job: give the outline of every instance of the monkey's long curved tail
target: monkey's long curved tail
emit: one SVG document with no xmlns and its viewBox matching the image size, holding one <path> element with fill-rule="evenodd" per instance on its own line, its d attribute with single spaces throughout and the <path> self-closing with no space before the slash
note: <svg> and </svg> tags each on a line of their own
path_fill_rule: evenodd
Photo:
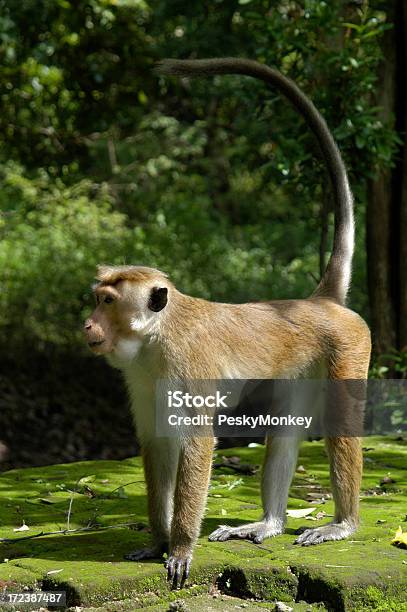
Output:
<svg viewBox="0 0 407 612">
<path fill-rule="evenodd" d="M 351 270 L 354 245 L 354 228 L 353 199 L 345 166 L 338 148 L 324 119 L 312 102 L 293 81 L 275 69 L 254 61 L 238 58 L 213 58 L 215 59 L 187 60 L 166 59 L 158 63 L 156 72 L 163 75 L 171 75 L 183 77 L 195 77 L 222 74 L 237 74 L 249 76 L 259 79 L 281 91 L 303 117 L 318 140 L 331 180 L 334 194 L 335 210 L 335 219 L 333 249 L 325 273 L 313 295 L 331 298 L 341 304 L 345 304 L 351 277 Z"/>
</svg>

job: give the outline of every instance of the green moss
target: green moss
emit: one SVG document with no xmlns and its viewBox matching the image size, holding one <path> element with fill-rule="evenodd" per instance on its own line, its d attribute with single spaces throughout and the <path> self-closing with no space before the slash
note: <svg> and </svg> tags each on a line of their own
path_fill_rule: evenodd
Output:
<svg viewBox="0 0 407 612">
<path fill-rule="evenodd" d="M 292 601 L 296 597 L 298 585 L 298 581 L 294 575 L 280 564 L 276 563 L 271 564 L 269 559 L 264 559 L 262 564 L 258 561 L 251 564 L 241 564 L 241 566 L 227 566 L 219 575 L 217 581 L 217 585 L 222 592 L 238 595 L 242 597 L 270 601 L 276 600 L 285 601 Z"/>
<path fill-rule="evenodd" d="M 370 438 L 366 441 L 365 468 L 361 500 L 361 528 L 351 539 L 302 549 L 294 545 L 295 532 L 301 525 L 314 526 L 325 523 L 334 512 L 331 498 L 315 509 L 327 512 L 327 517 L 313 521 L 288 518 L 286 534 L 258 546 L 246 541 L 208 543 L 207 536 L 219 523 L 238 524 L 258 519 L 260 512 L 260 475 L 242 476 L 227 468 L 215 470 L 209 492 L 208 507 L 200 539 L 195 550 L 194 561 L 186 597 L 216 584 L 224 592 L 255 600 L 292 602 L 296 599 L 323 603 L 335 610 L 401 609 L 406 587 L 406 552 L 390 545 L 391 538 L 406 516 L 406 478 L 407 446 L 387 438 Z M 162 605 L 177 596 L 168 588 L 162 563 L 132 563 L 122 560 L 125 552 L 148 544 L 150 535 L 143 526 L 147 521 L 145 488 L 140 458 L 121 461 L 96 461 L 11 471 L 0 475 L 0 536 L 9 538 L 65 528 L 71 500 L 70 527 L 77 528 L 92 524 L 110 526 L 125 523 L 136 523 L 139 529 L 121 528 L 46 537 L 0 545 L 0 583 L 22 586 L 66 589 L 71 604 L 99 606 L 108 601 L 131 601 L 133 606 Z M 329 477 L 324 447 L 320 441 L 303 444 L 299 460 L 305 471 L 296 474 L 289 498 L 289 508 L 309 507 L 309 492 L 329 493 Z M 223 455 L 239 455 L 242 462 L 261 464 L 263 448 L 218 450 Z M 22 525 L 24 520 L 30 531 L 19 533 L 12 531 Z M 390 485 L 381 485 L 382 477 L 390 475 L 393 481 Z"/>
<path fill-rule="evenodd" d="M 354 590 L 350 591 L 348 595 L 351 602 L 352 609 L 358 612 L 370 612 L 371 610 L 375 610 L 379 612 L 400 612 L 407 610 L 406 595 L 406 591 L 400 592 L 398 597 L 393 595 L 391 587 L 389 593 L 385 585 L 381 588 L 371 585 L 366 588 Z"/>
</svg>

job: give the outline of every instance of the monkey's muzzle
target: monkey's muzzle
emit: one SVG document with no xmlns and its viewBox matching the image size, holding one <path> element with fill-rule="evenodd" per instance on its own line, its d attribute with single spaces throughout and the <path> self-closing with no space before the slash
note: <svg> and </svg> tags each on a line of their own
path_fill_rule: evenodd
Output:
<svg viewBox="0 0 407 612">
<path fill-rule="evenodd" d="M 100 341 L 88 342 L 88 346 L 91 348 L 96 347 L 102 345 L 105 341 L 106 340 L 102 340 Z"/>
</svg>

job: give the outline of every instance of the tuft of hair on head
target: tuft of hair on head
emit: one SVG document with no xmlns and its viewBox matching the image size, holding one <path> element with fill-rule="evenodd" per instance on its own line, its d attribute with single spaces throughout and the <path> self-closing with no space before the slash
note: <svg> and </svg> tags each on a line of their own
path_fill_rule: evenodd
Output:
<svg viewBox="0 0 407 612">
<path fill-rule="evenodd" d="M 163 272 L 157 269 L 142 266 L 122 265 L 124 266 L 104 265 L 99 265 L 97 268 L 97 272 L 96 279 L 101 283 L 105 285 L 114 285 L 121 281 L 135 281 L 162 280 L 167 279 L 167 275 Z"/>
</svg>

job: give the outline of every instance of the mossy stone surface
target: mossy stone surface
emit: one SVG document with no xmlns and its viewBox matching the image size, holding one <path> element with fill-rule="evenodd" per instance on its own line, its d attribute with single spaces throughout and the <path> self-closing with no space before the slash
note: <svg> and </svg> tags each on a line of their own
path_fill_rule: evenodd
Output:
<svg viewBox="0 0 407 612">
<path fill-rule="evenodd" d="M 314 517 L 323 510 L 327 516 L 311 520 L 288 518 L 286 533 L 259 546 L 246 541 L 208 542 L 207 535 L 220 523 L 236 525 L 258 519 L 260 512 L 260 473 L 244 477 L 228 468 L 214 469 L 202 534 L 195 551 L 189 587 L 177 593 L 169 591 L 161 562 L 128 562 L 123 559 L 125 553 L 148 543 L 145 487 L 140 458 L 121 461 L 94 461 L 9 471 L 0 475 L 0 537 L 13 538 L 67 528 L 68 514 L 70 529 L 91 525 L 112 526 L 121 523 L 136 523 L 136 529 L 120 528 L 52 536 L 0 544 L 0 586 L 16 591 L 24 587 L 67 590 L 69 604 L 113 610 L 128 602 L 130 609 L 142 608 L 164 610 L 177 599 L 185 599 L 189 608 L 207 610 L 230 609 L 229 595 L 245 599 L 245 609 L 273 608 L 275 600 L 285 602 L 297 609 L 308 609 L 313 602 L 331 610 L 403 610 L 407 599 L 407 552 L 390 544 L 394 531 L 406 520 L 407 503 L 407 444 L 402 440 L 377 437 L 364 440 L 365 469 L 361 499 L 361 528 L 347 540 L 302 549 L 294 544 L 296 530 L 301 526 L 316 526 L 329 521 L 333 511 L 333 503 L 329 496 L 329 476 L 323 442 L 303 443 L 298 464 L 304 467 L 296 474 L 290 494 L 289 509 L 315 507 Z M 263 447 L 219 450 L 217 455 L 238 456 L 244 463 L 261 464 Z M 13 532 L 25 522 L 29 531 Z M 221 593 L 217 598 L 207 594 L 212 588 Z"/>
</svg>

